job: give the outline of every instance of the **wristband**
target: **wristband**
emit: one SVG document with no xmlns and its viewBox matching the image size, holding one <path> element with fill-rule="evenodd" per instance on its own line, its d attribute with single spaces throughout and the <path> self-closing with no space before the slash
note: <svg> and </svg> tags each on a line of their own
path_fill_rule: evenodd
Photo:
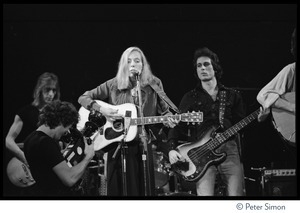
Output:
<svg viewBox="0 0 300 213">
<path fill-rule="evenodd" d="M 88 106 L 88 107 L 89 110 L 94 109 L 92 108 L 94 103 L 96 103 L 96 101 L 94 99 Z"/>
</svg>

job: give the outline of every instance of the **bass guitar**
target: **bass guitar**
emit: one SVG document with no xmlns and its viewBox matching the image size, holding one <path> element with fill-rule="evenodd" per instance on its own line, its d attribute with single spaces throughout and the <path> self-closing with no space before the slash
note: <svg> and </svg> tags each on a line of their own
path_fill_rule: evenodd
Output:
<svg viewBox="0 0 300 213">
<path fill-rule="evenodd" d="M 20 161 L 18 158 L 14 157 L 9 161 L 9 162 L 7 166 L 7 174 L 9 179 L 15 186 L 22 187 L 28 187 L 34 184 L 35 184 L 35 180 L 33 178 L 29 169 L 27 165 Z"/>
<path fill-rule="evenodd" d="M 229 128 L 222 133 L 216 134 L 217 127 L 215 126 L 210 127 L 207 131 L 205 131 L 200 140 L 196 142 L 183 144 L 177 147 L 177 151 L 181 154 L 184 160 L 178 161 L 171 165 L 173 170 L 180 175 L 187 181 L 191 181 L 192 182 L 197 181 L 204 175 L 207 170 L 209 166 L 223 162 L 226 158 L 226 153 L 216 153 L 214 150 L 226 142 L 227 139 L 236 134 L 240 130 L 246 126 L 251 122 L 256 119 L 259 113 L 260 109 L 258 109 L 242 120 L 233 126 Z"/>
<path fill-rule="evenodd" d="M 97 151 L 101 149 L 114 142 L 119 142 L 123 140 L 126 142 L 130 142 L 136 137 L 138 130 L 138 125 L 144 125 L 160 123 L 167 121 L 169 117 L 173 118 L 182 122 L 186 122 L 194 124 L 199 123 L 203 121 L 203 112 L 195 112 L 172 115 L 160 116 L 155 116 L 139 118 L 137 116 L 137 110 L 135 105 L 131 103 L 127 103 L 119 105 L 111 105 L 100 100 L 96 100 L 97 103 L 102 106 L 118 110 L 118 114 L 122 115 L 123 119 L 116 120 L 112 122 L 107 119 L 105 123 L 92 137 L 94 141 L 94 150 Z M 77 129 L 81 130 L 84 126 L 85 122 L 87 122 L 90 111 L 83 107 L 79 108 L 80 120 L 77 125 Z M 126 128 L 126 138 L 124 133 Z M 126 127 L 128 124 L 129 128 Z"/>
<path fill-rule="evenodd" d="M 284 110 L 273 108 L 271 110 L 272 112 L 273 124 L 276 129 L 283 139 L 289 143 L 287 144 L 289 144 L 295 147 L 295 140 L 296 136 L 295 123 L 296 125 L 295 119 L 295 115 L 290 112 Z M 280 97 L 282 98 L 288 101 L 288 102 L 295 103 L 295 92 L 290 92 Z"/>
</svg>

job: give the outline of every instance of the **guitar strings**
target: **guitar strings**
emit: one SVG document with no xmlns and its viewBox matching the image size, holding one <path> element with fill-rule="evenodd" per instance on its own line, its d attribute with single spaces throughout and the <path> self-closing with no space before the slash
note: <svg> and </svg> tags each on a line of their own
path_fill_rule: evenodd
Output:
<svg viewBox="0 0 300 213">
<path fill-rule="evenodd" d="M 194 162 L 196 159 L 196 162 L 198 158 L 206 154 L 217 147 L 223 142 L 226 140 L 226 137 L 224 136 L 228 136 L 228 138 L 227 139 L 236 133 L 237 132 L 236 128 L 237 126 L 240 129 L 244 127 L 248 124 L 253 120 L 254 120 L 256 115 L 258 115 L 259 111 L 259 109 L 257 110 L 230 128 L 228 129 L 220 135 L 217 135 L 214 139 L 213 137 L 212 142 L 209 141 L 202 146 L 198 147 L 195 152 L 191 153 L 192 154 L 188 157 Z M 223 139 L 223 141 L 218 141 L 219 139 Z M 233 129 L 236 130 L 236 132 L 233 131 Z"/>
<path fill-rule="evenodd" d="M 224 132 L 222 134 L 218 135 L 214 138 L 213 137 L 211 142 L 209 141 L 202 146 L 200 147 L 194 152 L 190 155 L 190 159 L 193 161 L 194 160 L 198 160 L 196 159 L 204 155 L 218 147 L 220 145 L 226 140 L 226 136 L 228 138 L 235 134 L 238 131 L 235 132 L 230 129 L 232 128 L 228 129 Z M 237 124 L 232 127 L 233 129 L 237 128 L 235 127 L 240 125 Z M 242 124 L 240 128 L 244 127 L 243 126 Z M 224 141 L 221 141 L 222 140 Z"/>
<path fill-rule="evenodd" d="M 230 129 L 227 129 L 226 131 L 219 135 L 216 135 L 216 137 L 211 139 L 213 140 L 211 141 L 209 141 L 202 146 L 201 146 L 197 148 L 196 147 L 196 151 L 190 154 L 190 159 L 193 161 L 197 160 L 198 157 L 204 155 L 218 147 L 220 145 L 226 140 L 226 136 L 228 138 L 236 133 Z M 239 125 L 237 124 L 233 126 L 234 130 L 236 125 L 237 126 Z"/>
</svg>

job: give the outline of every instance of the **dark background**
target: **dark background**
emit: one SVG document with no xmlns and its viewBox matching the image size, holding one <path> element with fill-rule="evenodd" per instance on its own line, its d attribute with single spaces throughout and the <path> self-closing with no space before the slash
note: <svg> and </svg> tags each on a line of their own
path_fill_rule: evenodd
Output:
<svg viewBox="0 0 300 213">
<path fill-rule="evenodd" d="M 119 60 L 123 51 L 130 46 L 138 46 L 143 50 L 151 66 L 153 73 L 162 80 L 166 93 L 173 102 L 178 106 L 183 94 L 195 86 L 196 80 L 193 76 L 192 60 L 195 49 L 206 46 L 218 54 L 224 71 L 222 82 L 227 86 L 236 88 L 241 91 L 249 114 L 259 107 L 256 98 L 258 91 L 276 75 L 284 66 L 294 61 L 290 52 L 290 40 L 293 29 L 296 25 L 297 9 L 297 4 L 216 4 L 182 4 L 178 5 L 162 4 L 134 5 L 72 4 L 3 4 L 3 141 L 13 120 L 17 109 L 32 101 L 32 95 L 35 84 L 39 75 L 46 71 L 55 72 L 58 76 L 60 81 L 62 100 L 71 101 L 79 110 L 78 97 L 84 92 L 115 76 Z M 246 128 L 243 141 L 243 158 L 246 176 L 255 179 L 259 178 L 260 172 L 252 171 L 250 167 L 285 168 L 293 168 L 296 160 L 290 153 L 286 143 L 282 141 L 269 120 L 259 124 L 255 121 Z"/>
</svg>

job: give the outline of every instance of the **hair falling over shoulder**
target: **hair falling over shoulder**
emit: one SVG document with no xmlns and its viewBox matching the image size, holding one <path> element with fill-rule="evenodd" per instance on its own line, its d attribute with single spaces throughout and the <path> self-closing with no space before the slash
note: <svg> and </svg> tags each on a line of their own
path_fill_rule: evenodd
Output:
<svg viewBox="0 0 300 213">
<path fill-rule="evenodd" d="M 131 52 L 136 51 L 140 53 L 143 65 L 143 67 L 140 80 L 141 86 L 144 86 L 148 84 L 152 81 L 154 76 L 152 72 L 149 64 L 143 52 L 140 48 L 136 47 L 128 47 L 123 53 L 120 59 L 118 67 L 118 71 L 116 77 L 119 91 L 120 90 L 129 88 L 130 84 L 129 75 L 128 69 L 129 71 L 128 62 L 128 58 Z"/>
</svg>

